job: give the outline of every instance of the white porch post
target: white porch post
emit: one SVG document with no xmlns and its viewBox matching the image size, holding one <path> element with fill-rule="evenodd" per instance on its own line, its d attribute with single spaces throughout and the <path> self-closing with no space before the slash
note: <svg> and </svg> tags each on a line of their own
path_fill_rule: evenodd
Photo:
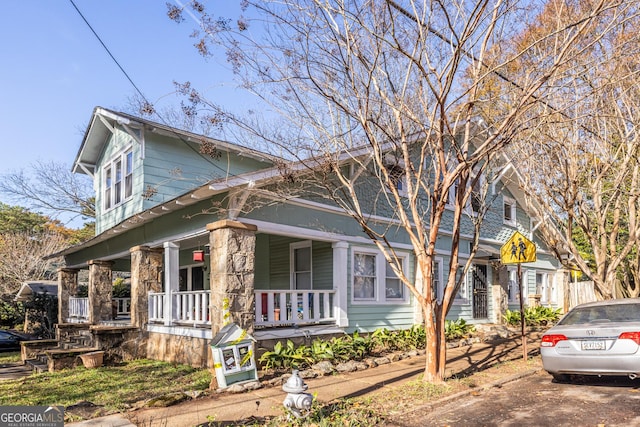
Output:
<svg viewBox="0 0 640 427">
<path fill-rule="evenodd" d="M 165 295 L 163 311 L 164 324 L 168 326 L 172 324 L 172 319 L 176 318 L 175 308 L 172 303 L 172 291 L 179 291 L 179 244 L 172 242 L 164 242 L 164 258 L 165 274 L 164 278 L 165 284 Z"/>
<path fill-rule="evenodd" d="M 332 244 L 333 252 L 333 284 L 336 294 L 334 301 L 334 311 L 338 327 L 347 327 L 349 323 L 348 320 L 348 301 L 347 297 L 348 289 L 348 248 L 349 246 L 347 242 L 336 242 Z"/>
</svg>

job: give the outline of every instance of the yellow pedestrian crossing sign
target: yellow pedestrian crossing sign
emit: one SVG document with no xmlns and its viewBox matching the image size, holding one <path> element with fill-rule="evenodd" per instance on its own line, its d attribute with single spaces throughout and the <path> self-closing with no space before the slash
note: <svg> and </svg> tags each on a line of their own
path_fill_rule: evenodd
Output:
<svg viewBox="0 0 640 427">
<path fill-rule="evenodd" d="M 528 263 L 536 261 L 536 245 L 518 232 L 515 232 L 511 237 L 501 248 L 500 254 L 502 264 L 507 264 Z"/>
</svg>

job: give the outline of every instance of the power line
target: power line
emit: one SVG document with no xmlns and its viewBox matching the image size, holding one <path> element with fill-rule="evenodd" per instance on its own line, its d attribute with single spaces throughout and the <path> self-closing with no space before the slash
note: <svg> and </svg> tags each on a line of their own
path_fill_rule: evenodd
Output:
<svg viewBox="0 0 640 427">
<path fill-rule="evenodd" d="M 84 21 L 89 28 L 105 50 L 127 79 L 146 103 L 150 103 L 148 101 L 142 92 L 133 81 L 128 74 L 120 64 L 103 41 L 79 9 L 76 5 L 73 0 L 69 0 L 77 12 Z"/>
<path fill-rule="evenodd" d="M 69 0 L 71 4 L 100 43 L 109 56 L 121 71 L 143 100 L 148 105 L 153 105 L 145 96 L 129 75 L 121 65 L 91 25 L 74 2 L 74 0 Z M 159 112 L 154 109 L 155 114 L 163 124 L 170 128 L 172 133 L 180 140 L 185 143 L 186 146 L 206 160 L 213 166 L 223 172 L 228 176 L 235 176 L 225 169 L 216 164 L 211 158 L 196 150 L 180 135 L 174 130 L 174 126 L 170 125 L 160 114 Z"/>
</svg>

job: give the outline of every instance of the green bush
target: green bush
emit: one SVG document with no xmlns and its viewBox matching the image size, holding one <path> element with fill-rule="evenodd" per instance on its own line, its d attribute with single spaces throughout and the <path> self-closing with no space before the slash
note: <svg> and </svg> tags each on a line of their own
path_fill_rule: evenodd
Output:
<svg viewBox="0 0 640 427">
<path fill-rule="evenodd" d="M 362 336 L 357 332 L 328 340 L 318 339 L 314 340 L 310 346 L 304 345 L 297 346 L 289 339 L 285 343 L 277 342 L 272 350 L 265 352 L 258 360 L 265 369 L 305 369 L 318 362 L 325 360 L 333 362 L 340 362 L 350 360 L 361 360 L 372 355 L 392 351 L 406 351 L 424 347 L 426 343 L 426 335 L 423 325 L 415 325 L 409 329 L 393 331 L 384 328 L 378 329 L 369 335 Z M 447 339 L 456 339 L 466 337 L 475 332 L 475 327 L 466 323 L 463 318 L 456 321 L 447 321 L 445 335 Z"/>
<path fill-rule="evenodd" d="M 459 319 L 456 321 L 447 320 L 445 323 L 445 340 L 453 340 L 458 339 L 467 338 L 475 332 L 475 326 L 467 323 L 464 319 Z"/>
<path fill-rule="evenodd" d="M 1 297 L 0 298 L 0 328 L 14 329 L 15 328 L 23 323 L 25 318 L 25 308 L 23 303 L 13 301 L 13 295 L 6 295 Z"/>
<path fill-rule="evenodd" d="M 297 369 L 304 368 L 310 365 L 312 361 L 309 348 L 303 345 L 296 348 L 294 344 L 291 340 L 287 340 L 286 345 L 283 345 L 281 342 L 277 342 L 274 347 L 273 351 L 267 351 L 261 356 L 259 360 L 266 369 Z"/>
<path fill-rule="evenodd" d="M 545 326 L 554 323 L 559 320 L 561 313 L 561 308 L 555 309 L 550 307 L 540 306 L 535 307 L 524 307 L 525 324 L 531 326 Z M 503 316 L 503 318 L 508 325 L 513 326 L 520 325 L 521 321 L 520 311 L 515 311 L 507 310 Z"/>
</svg>

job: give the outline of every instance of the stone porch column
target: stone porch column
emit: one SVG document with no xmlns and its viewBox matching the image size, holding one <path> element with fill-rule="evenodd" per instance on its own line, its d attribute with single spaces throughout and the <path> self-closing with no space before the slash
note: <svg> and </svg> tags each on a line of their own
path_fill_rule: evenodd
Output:
<svg viewBox="0 0 640 427">
<path fill-rule="evenodd" d="M 214 337 L 226 323 L 234 322 L 249 333 L 253 334 L 255 318 L 254 274 L 255 262 L 255 235 L 257 227 L 252 225 L 230 220 L 222 220 L 207 225 L 206 229 L 210 232 L 210 252 L 211 314 L 212 332 Z"/>
<path fill-rule="evenodd" d="M 76 296 L 78 285 L 78 269 L 60 268 L 56 271 L 58 272 L 58 323 L 66 323 L 69 316 L 69 298 L 72 296 Z"/>
<path fill-rule="evenodd" d="M 88 287 L 89 307 L 89 324 L 93 325 L 105 320 L 112 320 L 112 293 L 113 287 L 112 278 L 111 261 L 91 260 L 89 263 L 89 283 Z"/>
<path fill-rule="evenodd" d="M 130 249 L 131 257 L 131 322 L 132 326 L 143 329 L 149 321 L 148 298 L 149 292 L 162 292 L 162 284 L 161 277 L 163 265 L 163 249 L 155 249 L 145 246 L 136 246 Z"/>
</svg>

